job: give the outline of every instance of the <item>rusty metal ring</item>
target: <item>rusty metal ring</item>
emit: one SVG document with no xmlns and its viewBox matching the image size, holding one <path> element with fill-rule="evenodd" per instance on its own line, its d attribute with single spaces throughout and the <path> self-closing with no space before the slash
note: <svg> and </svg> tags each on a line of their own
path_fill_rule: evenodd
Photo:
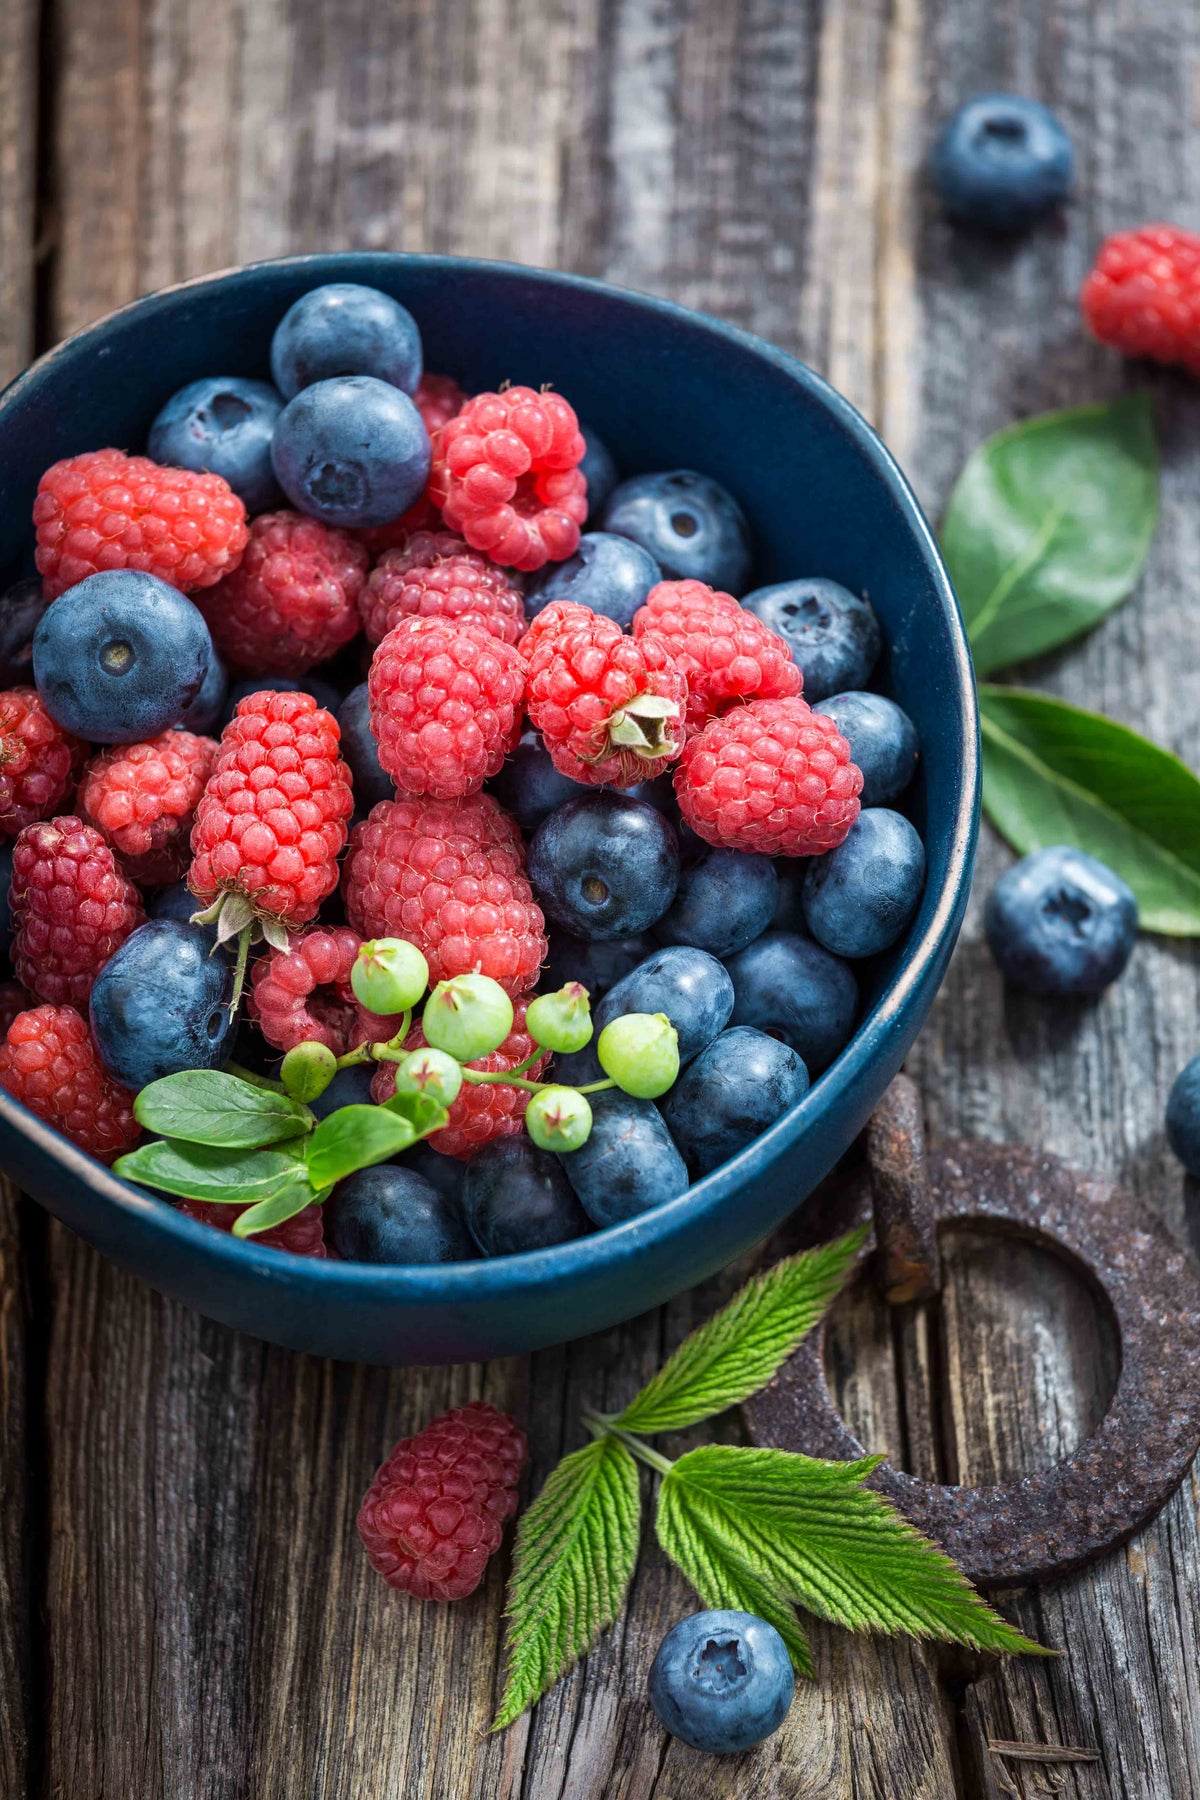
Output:
<svg viewBox="0 0 1200 1800">
<path fill-rule="evenodd" d="M 1121 1365 L 1116 1392 L 1101 1424 L 1071 1456 L 1009 1485 L 964 1487 L 930 1484 L 883 1463 L 870 1480 L 919 1528 L 943 1547 L 982 1586 L 1054 1579 L 1112 1550 L 1155 1516 L 1181 1482 L 1200 1445 L 1200 1284 L 1196 1272 L 1159 1220 L 1131 1195 L 1112 1184 L 1082 1175 L 1055 1158 L 1018 1147 L 949 1140 L 923 1158 L 935 1225 L 961 1224 L 989 1227 L 1043 1244 L 1077 1266 L 1106 1297 L 1118 1330 Z M 833 1404 L 824 1373 L 824 1330 L 816 1330 L 768 1387 L 746 1405 L 752 1436 L 758 1444 L 842 1460 L 865 1454 Z M 873 1219 L 870 1177 L 844 1181 L 820 1211 L 820 1237 Z M 857 1260 L 861 1267 L 876 1249 L 874 1233 Z"/>
</svg>

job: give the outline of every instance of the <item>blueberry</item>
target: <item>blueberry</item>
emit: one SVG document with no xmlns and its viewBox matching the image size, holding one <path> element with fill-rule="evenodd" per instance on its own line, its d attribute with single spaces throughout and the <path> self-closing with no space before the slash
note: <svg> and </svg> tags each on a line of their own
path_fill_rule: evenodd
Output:
<svg viewBox="0 0 1200 1800">
<path fill-rule="evenodd" d="M 1176 1078 L 1171 1088 L 1166 1111 L 1166 1132 L 1170 1147 L 1192 1176 L 1200 1181 L 1200 1055 L 1188 1063 Z"/>
<path fill-rule="evenodd" d="M 580 1237 L 592 1228 L 554 1154 L 538 1149 L 523 1135 L 489 1140 L 471 1159 L 464 1178 L 462 1200 L 465 1217 L 473 1238 L 486 1256 L 501 1256 L 542 1249 Z"/>
<path fill-rule="evenodd" d="M 293 303 L 273 334 L 270 357 L 272 376 L 281 394 L 288 400 L 312 384 L 343 376 L 370 376 L 412 395 L 422 375 L 422 346 L 417 324 L 407 309 L 382 291 L 354 283 L 333 283 L 313 289 Z"/>
<path fill-rule="evenodd" d="M 877 618 L 869 602 L 832 580 L 813 578 L 794 580 L 755 590 L 744 598 L 743 605 L 784 638 L 804 676 L 804 698 L 812 705 L 844 690 L 864 687 L 880 654 L 882 639 Z"/>
<path fill-rule="evenodd" d="M 776 862 L 778 881 L 776 905 L 771 923 L 773 928 L 800 933 L 807 933 L 802 906 L 802 888 L 807 869 L 807 859 L 781 857 Z"/>
<path fill-rule="evenodd" d="M 675 899 L 653 930 L 660 942 L 696 946 L 721 959 L 734 954 L 756 939 L 770 924 L 777 899 L 778 875 L 769 857 L 709 847 L 683 863 Z"/>
<path fill-rule="evenodd" d="M 671 771 L 638 783 L 622 791 L 629 797 L 639 800 L 653 807 L 678 828 L 682 822 Z"/>
<path fill-rule="evenodd" d="M 319 706 L 336 714 L 342 703 L 336 688 L 326 682 L 307 674 L 303 676 L 264 674 L 242 679 L 229 688 L 220 722 L 222 727 L 232 718 L 240 701 L 258 692 L 303 692 L 314 698 Z"/>
<path fill-rule="evenodd" d="M 569 601 L 589 607 L 593 612 L 605 615 L 627 629 L 652 588 L 662 579 L 662 571 L 649 553 L 630 538 L 602 530 L 584 535 L 575 554 L 561 563 L 553 563 L 529 585 L 526 596 L 526 612 L 532 618 L 554 601 Z"/>
<path fill-rule="evenodd" d="M 769 930 L 726 964 L 735 989 L 731 1025 L 752 1027 L 791 1046 L 802 1059 L 813 1078 L 832 1062 L 852 1035 L 858 1008 L 857 981 L 850 966 L 809 938 L 787 930 Z"/>
<path fill-rule="evenodd" d="M 401 1164 L 382 1164 L 363 1169 L 341 1182 L 325 1205 L 326 1228 L 336 1253 L 346 1261 L 409 1265 L 459 1262 L 474 1259 L 476 1251 L 458 1202 L 445 1196 L 418 1172 Z"/>
<path fill-rule="evenodd" d="M 185 1070 L 220 1068 L 232 1052 L 236 1026 L 230 1007 L 234 974 L 227 958 L 210 954 L 210 940 L 202 929 L 170 918 L 154 918 L 135 930 L 106 963 L 93 985 L 90 1003 L 91 1028 L 106 1068 L 123 1085 L 135 1092 L 155 1079 Z"/>
<path fill-rule="evenodd" d="M 786 1645 L 776 1629 L 758 1616 L 733 1609 L 698 1612 L 681 1621 L 664 1637 L 651 1668 L 648 1691 L 651 1707 L 666 1730 L 698 1750 L 712 1754 L 729 1754 L 749 1750 L 776 1731 L 789 1710 L 794 1690 L 794 1676 Z"/>
<path fill-rule="evenodd" d="M 798 1103 L 809 1087 L 809 1076 L 803 1060 L 790 1045 L 746 1025 L 726 1029 L 686 1068 L 670 1092 L 659 1103 L 666 1123 L 694 1176 L 703 1175 L 733 1157 Z"/>
<path fill-rule="evenodd" d="M 133 743 L 148 739 L 177 723 L 201 691 L 215 655 L 205 619 L 189 599 L 157 577 L 137 570 L 99 572 L 76 584 L 60 602 L 48 608 L 35 630 L 33 659 L 37 688 L 48 711 L 65 730 L 93 743 Z"/>
<path fill-rule="evenodd" d="M 39 577 L 18 580 L 0 598 L 0 689 L 33 684 L 32 654 L 35 628 L 47 605 Z"/>
<path fill-rule="evenodd" d="M 679 877 L 679 844 L 676 832 L 655 808 L 615 792 L 600 790 L 582 794 L 558 807 L 538 827 L 529 846 L 526 872 L 548 917 L 575 935 L 589 940 L 628 937 L 645 929 L 663 915 L 674 897 Z"/>
<path fill-rule="evenodd" d="M 1088 854 L 1064 845 L 1034 851 L 1005 873 L 996 884 L 985 908 L 985 930 L 992 954 L 1007 981 L 1033 994 L 1077 997 L 1097 995 L 1121 975 L 1132 953 L 1138 926 L 1137 902 L 1128 885 L 1104 864 Z"/>
<path fill-rule="evenodd" d="M 611 1090 L 591 1096 L 593 1115 L 592 1130 L 584 1146 L 559 1158 L 584 1210 L 595 1225 L 603 1228 L 624 1222 L 685 1192 L 689 1184 L 687 1169 L 654 1102 Z"/>
<path fill-rule="evenodd" d="M 0 956 L 7 956 L 10 950 L 12 935 L 12 926 L 10 892 L 13 866 L 13 849 L 11 844 L 2 844 L 0 848 Z"/>
<path fill-rule="evenodd" d="M 897 941 L 917 911 L 925 879 L 925 850 L 918 832 L 906 818 L 888 808 L 863 809 L 840 847 L 811 861 L 805 876 L 801 899 L 808 929 L 816 940 L 837 955 L 854 958 L 876 955 Z"/>
<path fill-rule="evenodd" d="M 183 923 L 189 923 L 200 904 L 187 887 L 185 882 L 180 880 L 161 889 L 148 900 L 147 907 L 150 918 L 168 919 Z M 211 942 L 216 943 L 216 927 L 202 927 L 209 935 Z"/>
<path fill-rule="evenodd" d="M 586 445 L 585 453 L 579 466 L 586 478 L 589 520 L 597 518 L 619 479 L 616 463 L 607 446 L 590 425 L 579 419 L 578 426 Z"/>
<path fill-rule="evenodd" d="M 352 1065 L 338 1071 L 322 1094 L 309 1103 L 310 1109 L 319 1120 L 344 1106 L 373 1103 L 371 1084 L 376 1065 L 372 1063 Z"/>
<path fill-rule="evenodd" d="M 613 986 L 594 1010 L 596 1036 L 613 1019 L 627 1012 L 665 1013 L 678 1034 L 681 1063 L 687 1064 L 726 1027 L 734 1004 L 734 985 L 725 967 L 706 951 L 688 946 L 670 946 L 659 950 Z"/>
<path fill-rule="evenodd" d="M 549 937 L 549 952 L 540 983 L 541 991 L 552 992 L 569 982 L 579 982 L 587 989 L 593 1006 L 617 983 L 651 955 L 655 947 L 652 939 L 646 934 L 625 938 L 589 942 L 553 929 Z"/>
<path fill-rule="evenodd" d="M 600 515 L 603 530 L 633 539 L 653 557 L 668 578 L 697 578 L 720 590 L 740 595 L 750 574 L 751 558 L 749 527 L 740 506 L 720 484 L 706 476 L 688 469 L 635 476 L 617 486 Z"/>
<path fill-rule="evenodd" d="M 341 736 L 341 753 L 350 770 L 356 807 L 367 811 L 380 801 L 395 799 L 395 785 L 379 763 L 377 740 L 370 728 L 367 683 L 355 687 L 337 707 L 336 714 Z"/>
<path fill-rule="evenodd" d="M 998 232 L 1014 232 L 1024 229 L 1067 196 L 1074 170 L 1071 140 L 1057 116 L 1041 103 L 1020 95 L 993 93 L 974 97 L 963 105 L 946 124 L 934 150 L 932 166 L 935 184 L 946 210 L 957 219 Z"/>
<path fill-rule="evenodd" d="M 229 683 L 226 669 L 214 649 L 208 673 L 199 692 L 178 721 L 178 728 L 201 734 L 211 733 L 218 724 L 226 708 Z"/>
<path fill-rule="evenodd" d="M 213 472 L 225 479 L 252 516 L 280 504 L 281 496 L 271 462 L 271 445 L 275 426 L 284 404 L 281 394 L 267 382 L 236 377 L 202 377 L 178 390 L 159 412 L 150 428 L 147 449 L 152 460 L 163 465 Z"/>
<path fill-rule="evenodd" d="M 500 771 L 488 784 L 489 790 L 505 810 L 513 816 L 525 831 L 530 832 L 567 800 L 581 796 L 589 790 L 557 770 L 537 731 L 527 728 Z"/>
<path fill-rule="evenodd" d="M 422 1176 L 447 1198 L 459 1202 L 461 1197 L 466 1165 L 463 1161 L 435 1150 L 427 1140 L 419 1140 L 399 1161 Z"/>
<path fill-rule="evenodd" d="M 334 527 L 357 528 L 387 524 L 405 512 L 424 492 L 430 468 L 430 442 L 420 414 L 406 392 L 370 376 L 348 376 L 319 381 L 303 389 L 286 405 L 275 431 L 272 451 L 274 471 L 289 500 L 301 511 Z"/>
<path fill-rule="evenodd" d="M 918 754 L 917 730 L 908 716 L 893 700 L 868 691 L 849 691 L 834 695 L 814 707 L 815 711 L 831 716 L 850 746 L 852 758 L 863 774 L 862 806 L 871 807 L 888 804 L 902 794 L 914 775 Z"/>
</svg>

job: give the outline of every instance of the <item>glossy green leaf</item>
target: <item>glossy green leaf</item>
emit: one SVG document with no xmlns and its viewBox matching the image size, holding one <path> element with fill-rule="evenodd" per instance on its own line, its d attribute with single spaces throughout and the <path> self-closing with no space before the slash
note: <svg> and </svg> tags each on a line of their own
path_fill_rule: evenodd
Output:
<svg viewBox="0 0 1200 1800">
<path fill-rule="evenodd" d="M 331 1186 L 357 1170 L 386 1160 L 410 1147 L 420 1135 L 409 1117 L 383 1106 L 363 1104 L 344 1107 L 331 1114 L 316 1127 L 308 1146 L 307 1160 L 310 1179 L 316 1187 Z"/>
<path fill-rule="evenodd" d="M 989 437 L 969 458 L 950 497 L 941 532 L 942 550 L 967 623 L 977 670 L 982 675 L 1034 657 L 1089 630 L 1131 591 L 1141 571 L 1157 523 L 1158 461 L 1150 402 L 1136 393 L 1110 402 L 1039 415 Z"/>
<path fill-rule="evenodd" d="M 417 1092 L 401 1092 L 395 1094 L 383 1104 L 385 1110 L 410 1121 L 416 1138 L 424 1137 L 444 1126 L 448 1116 L 446 1107 L 430 1095 Z"/>
<path fill-rule="evenodd" d="M 304 1134 L 315 1122 L 308 1108 L 280 1092 L 255 1085 L 225 1072 L 197 1070 L 173 1074 L 150 1083 L 136 1095 L 134 1115 L 144 1128 L 165 1137 L 214 1146 L 250 1148 L 265 1146 Z"/>
<path fill-rule="evenodd" d="M 1200 781 L 1181 761 L 1120 724 L 1038 693 L 985 685 L 979 692 L 984 749 L 984 805 L 991 821 L 1021 854 L 1050 845 L 1069 844 L 1095 855 L 1123 878 L 1136 894 L 1142 928 L 1171 935 L 1200 936 Z"/>
<path fill-rule="evenodd" d="M 307 1177 L 300 1177 L 277 1193 L 252 1205 L 236 1219 L 232 1227 L 233 1236 L 241 1238 L 251 1238 L 261 1232 L 282 1224 L 302 1211 L 311 1204 L 318 1203 L 327 1197 L 328 1191 L 316 1192 Z"/>
<path fill-rule="evenodd" d="M 116 1173 L 127 1179 L 183 1197 L 223 1203 L 256 1202 L 274 1197 L 305 1176 L 305 1166 L 295 1156 L 276 1150 L 230 1149 L 163 1139 L 145 1143 L 113 1164 Z"/>
</svg>

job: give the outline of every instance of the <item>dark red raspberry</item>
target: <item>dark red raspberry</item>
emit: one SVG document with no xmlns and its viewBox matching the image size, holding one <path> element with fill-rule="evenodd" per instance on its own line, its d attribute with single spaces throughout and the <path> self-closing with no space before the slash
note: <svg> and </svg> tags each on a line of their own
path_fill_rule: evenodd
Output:
<svg viewBox="0 0 1200 1800">
<path fill-rule="evenodd" d="M 546 629 L 535 643 L 528 661 L 527 711 L 560 773 L 584 784 L 628 787 L 658 774 L 680 755 L 688 690 L 684 675 L 662 644 L 650 633 L 636 640 L 624 634 L 612 619 L 587 612 L 585 618 L 567 617 L 557 629 Z"/>
<path fill-rule="evenodd" d="M 448 1111 L 448 1125 L 431 1135 L 428 1141 L 435 1150 L 465 1161 L 492 1138 L 511 1136 L 521 1132 L 530 1095 L 526 1089 L 499 1084 L 473 1085 L 466 1082 Z M 537 1045 L 524 1026 L 528 1000 L 520 997 L 514 1001 L 514 1023 L 508 1037 L 495 1052 L 466 1066 L 483 1073 L 509 1072 L 535 1053 Z M 395 1091 L 396 1064 L 381 1062 L 372 1082 L 372 1095 L 378 1104 L 390 1099 Z M 550 1053 L 546 1052 L 522 1074 L 525 1079 L 538 1080 L 549 1063 Z M 407 1050 L 426 1048 L 426 1040 L 419 1023 L 413 1027 L 404 1043 Z"/>
<path fill-rule="evenodd" d="M 137 890 L 117 866 L 112 849 L 98 830 L 71 815 L 28 825 L 14 843 L 11 898 L 14 933 L 11 962 L 17 975 L 38 999 L 53 1006 L 69 1005 L 85 1012 L 93 983 L 106 962 L 146 916 Z"/>
<path fill-rule="evenodd" d="M 413 399 L 430 436 L 459 414 L 468 397 L 453 377 L 427 372 L 422 375 Z"/>
<path fill-rule="evenodd" d="M 524 603 L 519 579 L 470 548 L 463 539 L 449 532 L 418 532 L 403 547 L 387 551 L 371 574 L 358 603 L 368 639 L 376 644 L 403 618 L 411 616 L 436 617 L 451 622 L 471 622 L 514 646 L 525 630 Z"/>
<path fill-rule="evenodd" d="M 474 1402 L 434 1418 L 419 1435 L 401 1440 L 377 1471 L 358 1514 L 358 1529 L 371 1563 L 389 1585 L 421 1599 L 447 1601 L 464 1598 L 481 1583 L 489 1556 L 500 1546 L 503 1524 L 517 1511 L 517 1486 L 527 1452 L 526 1439 L 511 1419 L 487 1402 Z"/>
<path fill-rule="evenodd" d="M 574 554 L 587 513 L 586 479 L 578 466 L 586 447 L 573 409 L 561 396 L 512 386 L 501 393 L 477 394 L 433 438 L 429 496 L 442 510 L 446 523 L 496 562 L 529 572 Z"/>
<path fill-rule="evenodd" d="M 19 981 L 6 981 L 0 984 L 0 1042 L 14 1019 L 22 1012 L 36 1008 L 37 999 Z"/>
<path fill-rule="evenodd" d="M 0 1084 L 25 1106 L 81 1148 L 107 1163 L 133 1147 L 142 1133 L 132 1114 L 133 1096 L 105 1073 L 85 1018 L 71 1005 L 45 1005 L 20 1013 L 9 1026 L 0 1053 Z"/>
<path fill-rule="evenodd" d="M 0 694 L 0 836 L 13 837 L 26 825 L 53 812 L 63 801 L 86 752 L 86 746 L 65 731 L 50 717 L 34 687 L 19 687 Z"/>
<path fill-rule="evenodd" d="M 195 811 L 215 763 L 217 740 L 174 728 L 143 744 L 111 746 L 97 754 L 86 768 L 78 793 L 79 814 L 103 833 L 132 879 L 144 886 L 162 886 L 179 878 L 188 865 L 190 831 Z"/>
<path fill-rule="evenodd" d="M 326 1259 L 328 1255 L 323 1233 L 323 1211 L 321 1205 L 309 1205 L 284 1223 L 252 1236 L 247 1242 L 316 1259 Z M 249 1204 L 223 1203 L 181 1199 L 175 1202 L 176 1209 L 189 1218 L 231 1234 L 235 1222 L 248 1208 Z"/>
<path fill-rule="evenodd" d="M 289 952 L 271 950 L 255 964 L 248 1008 L 269 1043 L 285 1052 L 306 1041 L 320 1042 L 340 1057 L 364 1041 L 378 1042 L 393 1036 L 398 1022 L 371 1013 L 356 1000 L 350 982 L 350 973 L 362 941 L 349 927 L 313 928 L 293 938 Z"/>
<path fill-rule="evenodd" d="M 478 794 L 450 803 L 404 797 L 379 803 L 352 833 L 342 883 L 349 924 L 364 937 L 397 936 L 415 943 L 428 959 L 432 983 L 474 970 L 490 975 L 514 997 L 533 990 L 546 953 L 544 920 L 524 872 L 524 851 L 519 829 L 488 794 Z"/>
<path fill-rule="evenodd" d="M 54 463 L 41 477 L 33 512 L 37 535 L 36 563 L 51 601 L 74 584 L 99 571 L 128 568 L 148 572 L 187 593 L 212 585 L 236 565 L 247 541 L 245 506 L 222 476 L 159 466 L 144 456 L 129 456 L 117 449 L 102 449 Z"/>
<path fill-rule="evenodd" d="M 368 678 L 370 725 L 376 739 L 380 764 L 403 792 L 448 800 L 478 790 L 487 778 L 497 773 L 520 735 L 526 668 L 515 648 L 473 623 L 409 616 L 388 632 L 374 653 Z"/>
<path fill-rule="evenodd" d="M 1182 366 L 1200 375 L 1200 235 L 1161 223 L 1115 234 L 1104 242 L 1081 290 L 1081 307 L 1086 324 L 1096 338 L 1127 356 L 1150 358 L 1164 364 Z"/>
<path fill-rule="evenodd" d="M 842 842 L 859 813 L 862 776 L 832 718 L 812 711 L 802 698 L 752 701 L 713 720 L 687 742 L 675 775 L 675 789 L 685 823 L 709 844 L 775 856 L 808 856 L 831 850 Z"/>
<path fill-rule="evenodd" d="M 265 669 L 296 677 L 330 657 L 360 630 L 358 603 L 367 578 L 368 550 L 348 534 L 293 511 L 283 510 L 259 516 L 251 523 L 249 539 L 237 568 L 197 600 L 218 652 L 232 668 L 258 674 Z"/>
<path fill-rule="evenodd" d="M 785 640 L 730 596 L 697 580 L 663 581 L 654 587 L 633 619 L 633 634 L 639 639 L 650 633 L 664 645 L 688 681 L 688 732 L 700 729 L 711 718 L 739 700 L 788 698 L 802 693 L 802 675 Z"/>
</svg>

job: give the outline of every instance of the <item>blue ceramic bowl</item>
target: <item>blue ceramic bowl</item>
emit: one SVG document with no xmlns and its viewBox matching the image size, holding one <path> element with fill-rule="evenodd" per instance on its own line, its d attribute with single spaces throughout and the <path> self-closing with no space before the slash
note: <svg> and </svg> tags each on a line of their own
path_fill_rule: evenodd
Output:
<svg viewBox="0 0 1200 1800">
<path fill-rule="evenodd" d="M 757 547 L 756 584 L 816 572 L 868 593 L 887 634 L 883 682 L 917 722 L 924 756 L 912 808 L 928 848 L 928 881 L 920 912 L 905 939 L 872 970 L 863 1021 L 852 1043 L 791 1114 L 683 1196 L 630 1223 L 548 1251 L 457 1266 L 407 1269 L 305 1261 L 232 1240 L 119 1181 L 0 1090 L 0 1163 L 31 1195 L 107 1255 L 161 1290 L 232 1326 L 303 1351 L 380 1364 L 452 1362 L 519 1352 L 580 1336 L 647 1310 L 709 1275 L 769 1233 L 812 1189 L 849 1146 L 904 1058 L 941 982 L 965 908 L 978 824 L 977 718 L 971 664 L 960 615 L 930 531 L 902 475 L 860 415 L 804 366 L 746 333 L 663 302 L 570 276 L 467 260 L 367 253 L 312 256 L 250 266 L 152 295 L 87 328 L 45 356 L 0 396 L 0 575 L 9 580 L 31 569 L 30 511 L 39 473 L 59 457 L 110 444 L 139 451 L 162 401 L 184 383 L 208 374 L 264 375 L 273 327 L 295 298 L 320 282 L 349 279 L 382 287 L 410 306 L 423 331 L 428 365 L 478 391 L 507 379 L 560 389 L 605 438 L 625 473 L 694 465 L 730 487 L 750 515 Z"/>
</svg>

